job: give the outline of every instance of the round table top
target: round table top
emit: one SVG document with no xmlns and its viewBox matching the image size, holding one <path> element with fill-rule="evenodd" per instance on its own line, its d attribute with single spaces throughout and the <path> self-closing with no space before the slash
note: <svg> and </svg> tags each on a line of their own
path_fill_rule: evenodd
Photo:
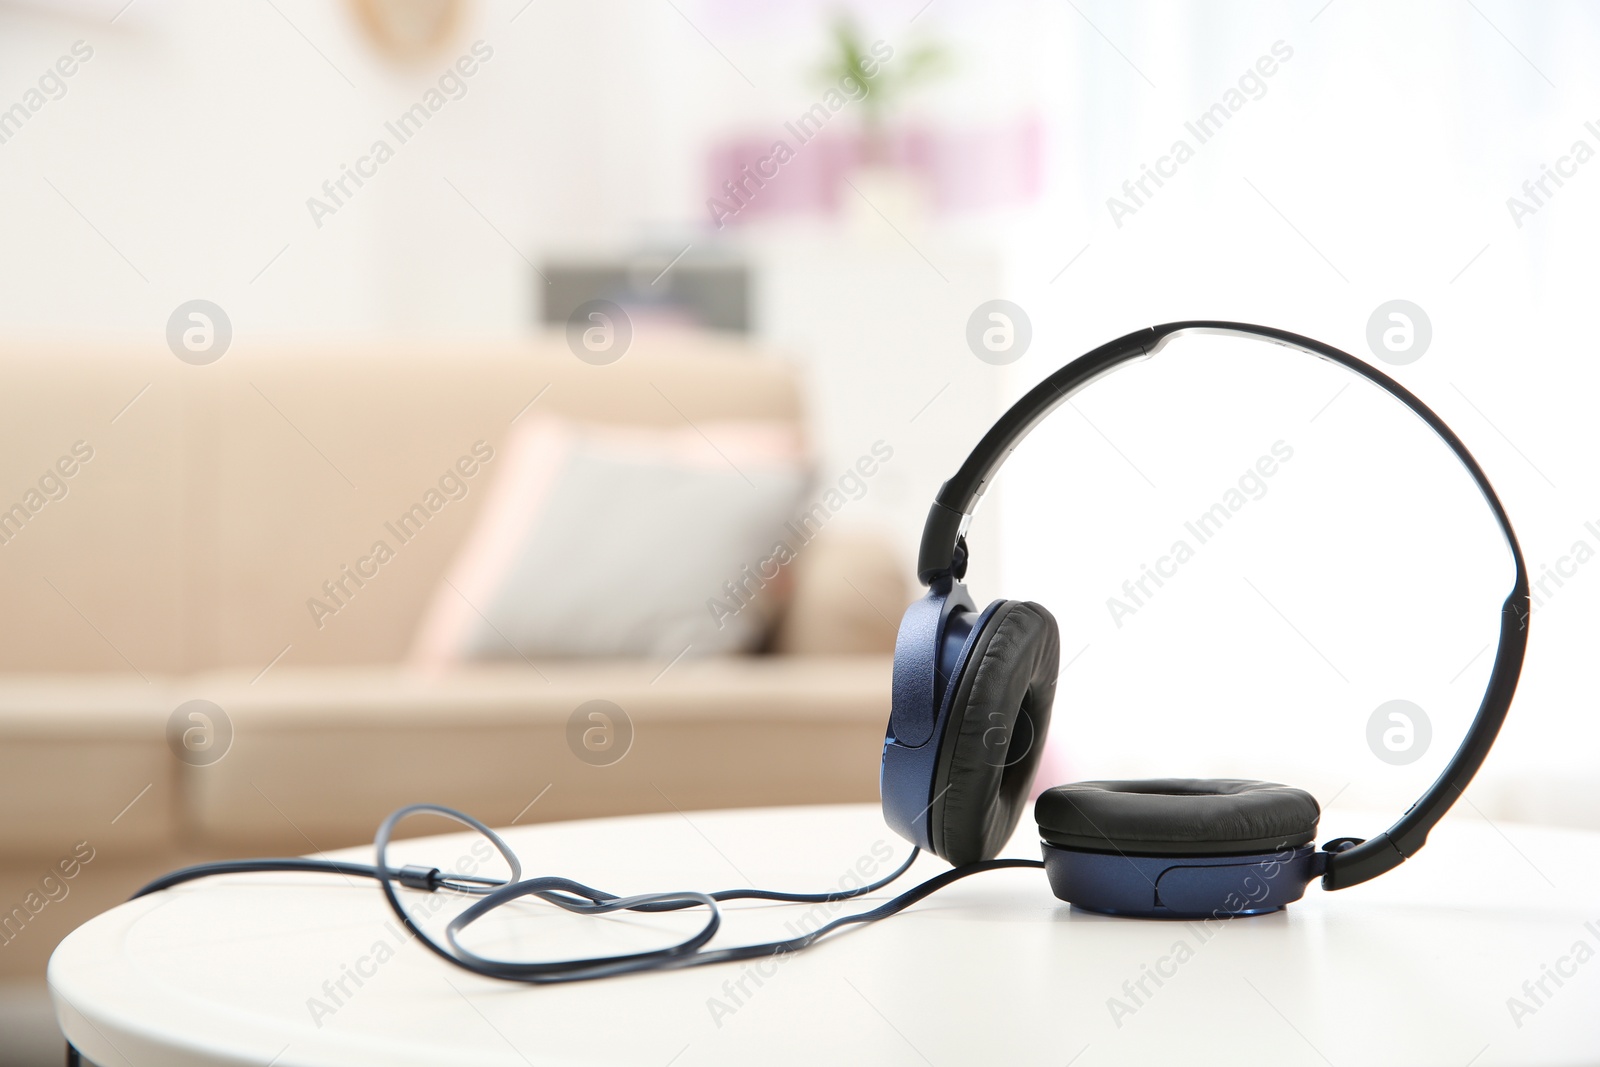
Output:
<svg viewBox="0 0 1600 1067">
<path fill-rule="evenodd" d="M 78 928 L 58 948 L 48 970 L 58 1017 L 68 1040 L 101 1067 L 255 1063 L 279 1067 L 593 1064 L 690 1067 L 705 1064 L 1067 1064 L 1188 1063 L 1527 1065 L 1600 1061 L 1600 834 L 1488 822 L 1469 812 L 1445 820 L 1421 856 L 1379 880 L 1331 895 L 1315 884 L 1284 913 L 1208 923 L 1117 919 L 1076 911 L 1054 898 L 1041 870 L 992 871 L 959 883 L 897 915 L 785 958 L 536 988 L 484 979 L 446 964 L 403 935 L 373 882 L 326 875 L 232 875 L 193 883 L 114 908 Z M 561 874 L 615 893 L 753 886 L 824 892 L 885 875 L 908 850 L 869 805 L 670 814 L 528 826 L 504 832 L 529 874 Z M 469 946 L 524 958 L 599 955 L 659 946 L 698 927 L 704 912 L 592 918 L 529 902 L 469 930 Z M 717 945 L 785 937 L 867 903 L 830 905 L 729 904 Z M 456 834 L 397 842 L 392 861 L 454 867 L 478 838 Z M 465 898 L 411 893 L 437 932 Z M 1381 821 L 1327 814 L 1324 832 L 1376 832 Z M 1038 855 L 1027 819 L 1006 855 Z M 923 856 L 903 884 L 946 868 Z M 334 854 L 370 863 L 370 848 Z"/>
</svg>

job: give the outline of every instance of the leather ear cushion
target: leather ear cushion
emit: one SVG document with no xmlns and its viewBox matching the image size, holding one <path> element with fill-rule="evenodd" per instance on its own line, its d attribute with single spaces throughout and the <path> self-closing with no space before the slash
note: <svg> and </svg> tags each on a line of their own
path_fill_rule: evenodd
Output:
<svg viewBox="0 0 1600 1067">
<path fill-rule="evenodd" d="M 956 865 L 994 858 L 1009 840 L 1025 807 L 1047 734 L 1059 667 L 1060 642 L 1056 622 L 1047 610 L 1033 602 L 1006 601 L 993 613 L 978 634 L 957 685 L 941 747 L 930 815 L 930 840 L 937 855 Z"/>
<path fill-rule="evenodd" d="M 1062 847 L 1162 856 L 1248 854 L 1307 844 L 1314 839 L 1321 811 L 1315 799 L 1305 791 L 1271 782 L 1209 779 L 1156 779 L 1133 781 L 1090 781 L 1055 787 L 1041 794 L 1034 810 L 1043 840 Z"/>
</svg>

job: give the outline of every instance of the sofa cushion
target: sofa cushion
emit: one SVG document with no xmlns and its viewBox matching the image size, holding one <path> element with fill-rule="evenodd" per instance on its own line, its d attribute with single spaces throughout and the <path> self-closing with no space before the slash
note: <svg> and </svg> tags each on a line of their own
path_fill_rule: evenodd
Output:
<svg viewBox="0 0 1600 1067">
<path fill-rule="evenodd" d="M 748 651 L 764 638 L 769 620 L 761 611 L 767 583 L 753 572 L 791 516 L 807 479 L 797 428 L 790 422 L 710 421 L 674 428 L 608 428 L 535 414 L 513 430 L 500 456 L 476 523 L 424 617 L 413 659 L 422 664 L 560 656 L 599 657 L 703 655 Z"/>
<path fill-rule="evenodd" d="M 185 488 L 193 476 L 188 463 L 211 447 L 186 419 L 191 368 L 180 363 L 161 344 L 113 349 L 61 343 L 29 344 L 7 341 L 0 348 L 6 390 L 0 396 L 0 599 L 7 607 L 0 621 L 0 672 L 94 671 L 150 677 L 183 668 L 194 632 L 188 626 L 191 609 L 203 607 L 187 566 L 208 532 Z"/>
<path fill-rule="evenodd" d="M 801 548 L 792 564 L 795 586 L 778 626 L 772 650 L 778 654 L 798 656 L 893 653 L 901 616 L 911 597 L 906 564 L 893 545 L 876 532 L 829 528 Z"/>
<path fill-rule="evenodd" d="M 135 854 L 177 839 L 179 831 L 175 794 L 177 761 L 166 743 L 167 721 L 180 699 L 165 685 L 118 677 L 30 675 L 0 678 L 0 826 L 0 856 L 50 860 L 84 840 L 100 854 Z"/>
<path fill-rule="evenodd" d="M 428 678 L 401 668 L 276 668 L 252 685 L 248 675 L 218 674 L 197 680 L 199 689 L 228 712 L 235 744 L 225 758 L 211 765 L 181 767 L 185 821 L 205 840 L 305 852 L 367 841 L 384 815 L 405 803 L 427 800 L 459 806 L 493 825 L 662 810 L 875 800 L 891 672 L 888 656 L 813 658 L 750 656 L 677 661 L 598 661 L 509 666 L 479 665 Z M 586 746 L 603 730 L 615 748 L 598 752 Z"/>
</svg>

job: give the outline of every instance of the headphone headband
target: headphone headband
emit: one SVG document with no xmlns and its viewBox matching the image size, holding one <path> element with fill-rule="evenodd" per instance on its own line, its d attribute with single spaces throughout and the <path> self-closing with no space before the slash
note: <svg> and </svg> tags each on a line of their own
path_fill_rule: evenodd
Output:
<svg viewBox="0 0 1600 1067">
<path fill-rule="evenodd" d="M 918 557 L 918 576 L 925 586 L 962 577 L 966 563 L 964 528 L 985 488 L 1012 452 L 1040 422 L 1075 393 L 1124 364 L 1156 354 L 1172 338 L 1184 333 L 1209 333 L 1262 339 L 1334 362 L 1380 386 L 1403 403 L 1440 437 L 1468 471 L 1490 508 L 1511 551 L 1515 566 L 1515 583 L 1503 605 L 1497 649 L 1487 688 L 1466 738 L 1434 784 L 1389 830 L 1345 851 L 1329 855 L 1322 886 L 1331 890 L 1358 884 L 1397 866 L 1424 846 L 1427 835 L 1470 782 L 1487 755 L 1509 710 L 1526 651 L 1529 590 L 1524 560 L 1506 512 L 1476 460 L 1450 428 L 1418 398 L 1389 376 L 1344 352 L 1310 338 L 1269 327 L 1236 322 L 1199 320 L 1169 323 L 1136 331 L 1091 351 L 1047 377 L 1015 403 L 984 436 L 954 476 L 941 486 L 926 521 Z"/>
</svg>

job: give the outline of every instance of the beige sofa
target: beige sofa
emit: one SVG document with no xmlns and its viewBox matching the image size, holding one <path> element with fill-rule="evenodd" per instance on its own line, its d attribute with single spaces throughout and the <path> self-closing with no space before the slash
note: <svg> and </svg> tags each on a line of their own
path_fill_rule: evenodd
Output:
<svg viewBox="0 0 1600 1067">
<path fill-rule="evenodd" d="M 515 662 L 424 676 L 404 663 L 415 626 L 486 494 L 481 474 L 465 497 L 442 509 L 320 627 L 306 605 L 479 439 L 496 445 L 529 409 L 594 420 L 668 426 L 726 416 L 802 420 L 801 385 L 791 365 L 724 338 L 641 334 L 623 361 L 601 368 L 578 361 L 558 336 L 518 344 L 448 343 L 371 347 L 244 344 L 210 367 L 184 365 L 162 347 L 10 345 L 0 350 L 6 384 L 0 440 L 0 835 L 0 979 L 41 978 L 49 951 L 72 928 L 164 869 L 209 857 L 301 853 L 364 842 L 388 809 L 421 799 L 461 806 L 493 824 L 660 810 L 873 799 L 887 703 L 894 624 L 907 592 L 894 552 L 829 530 L 794 563 L 796 590 L 775 654 L 676 662 Z M 589 699 L 614 701 L 634 724 L 633 748 L 610 767 L 582 762 L 567 745 L 568 716 Z M 234 731 L 230 749 L 210 766 L 180 762 L 166 740 L 169 715 L 191 698 L 219 705 Z"/>
</svg>

